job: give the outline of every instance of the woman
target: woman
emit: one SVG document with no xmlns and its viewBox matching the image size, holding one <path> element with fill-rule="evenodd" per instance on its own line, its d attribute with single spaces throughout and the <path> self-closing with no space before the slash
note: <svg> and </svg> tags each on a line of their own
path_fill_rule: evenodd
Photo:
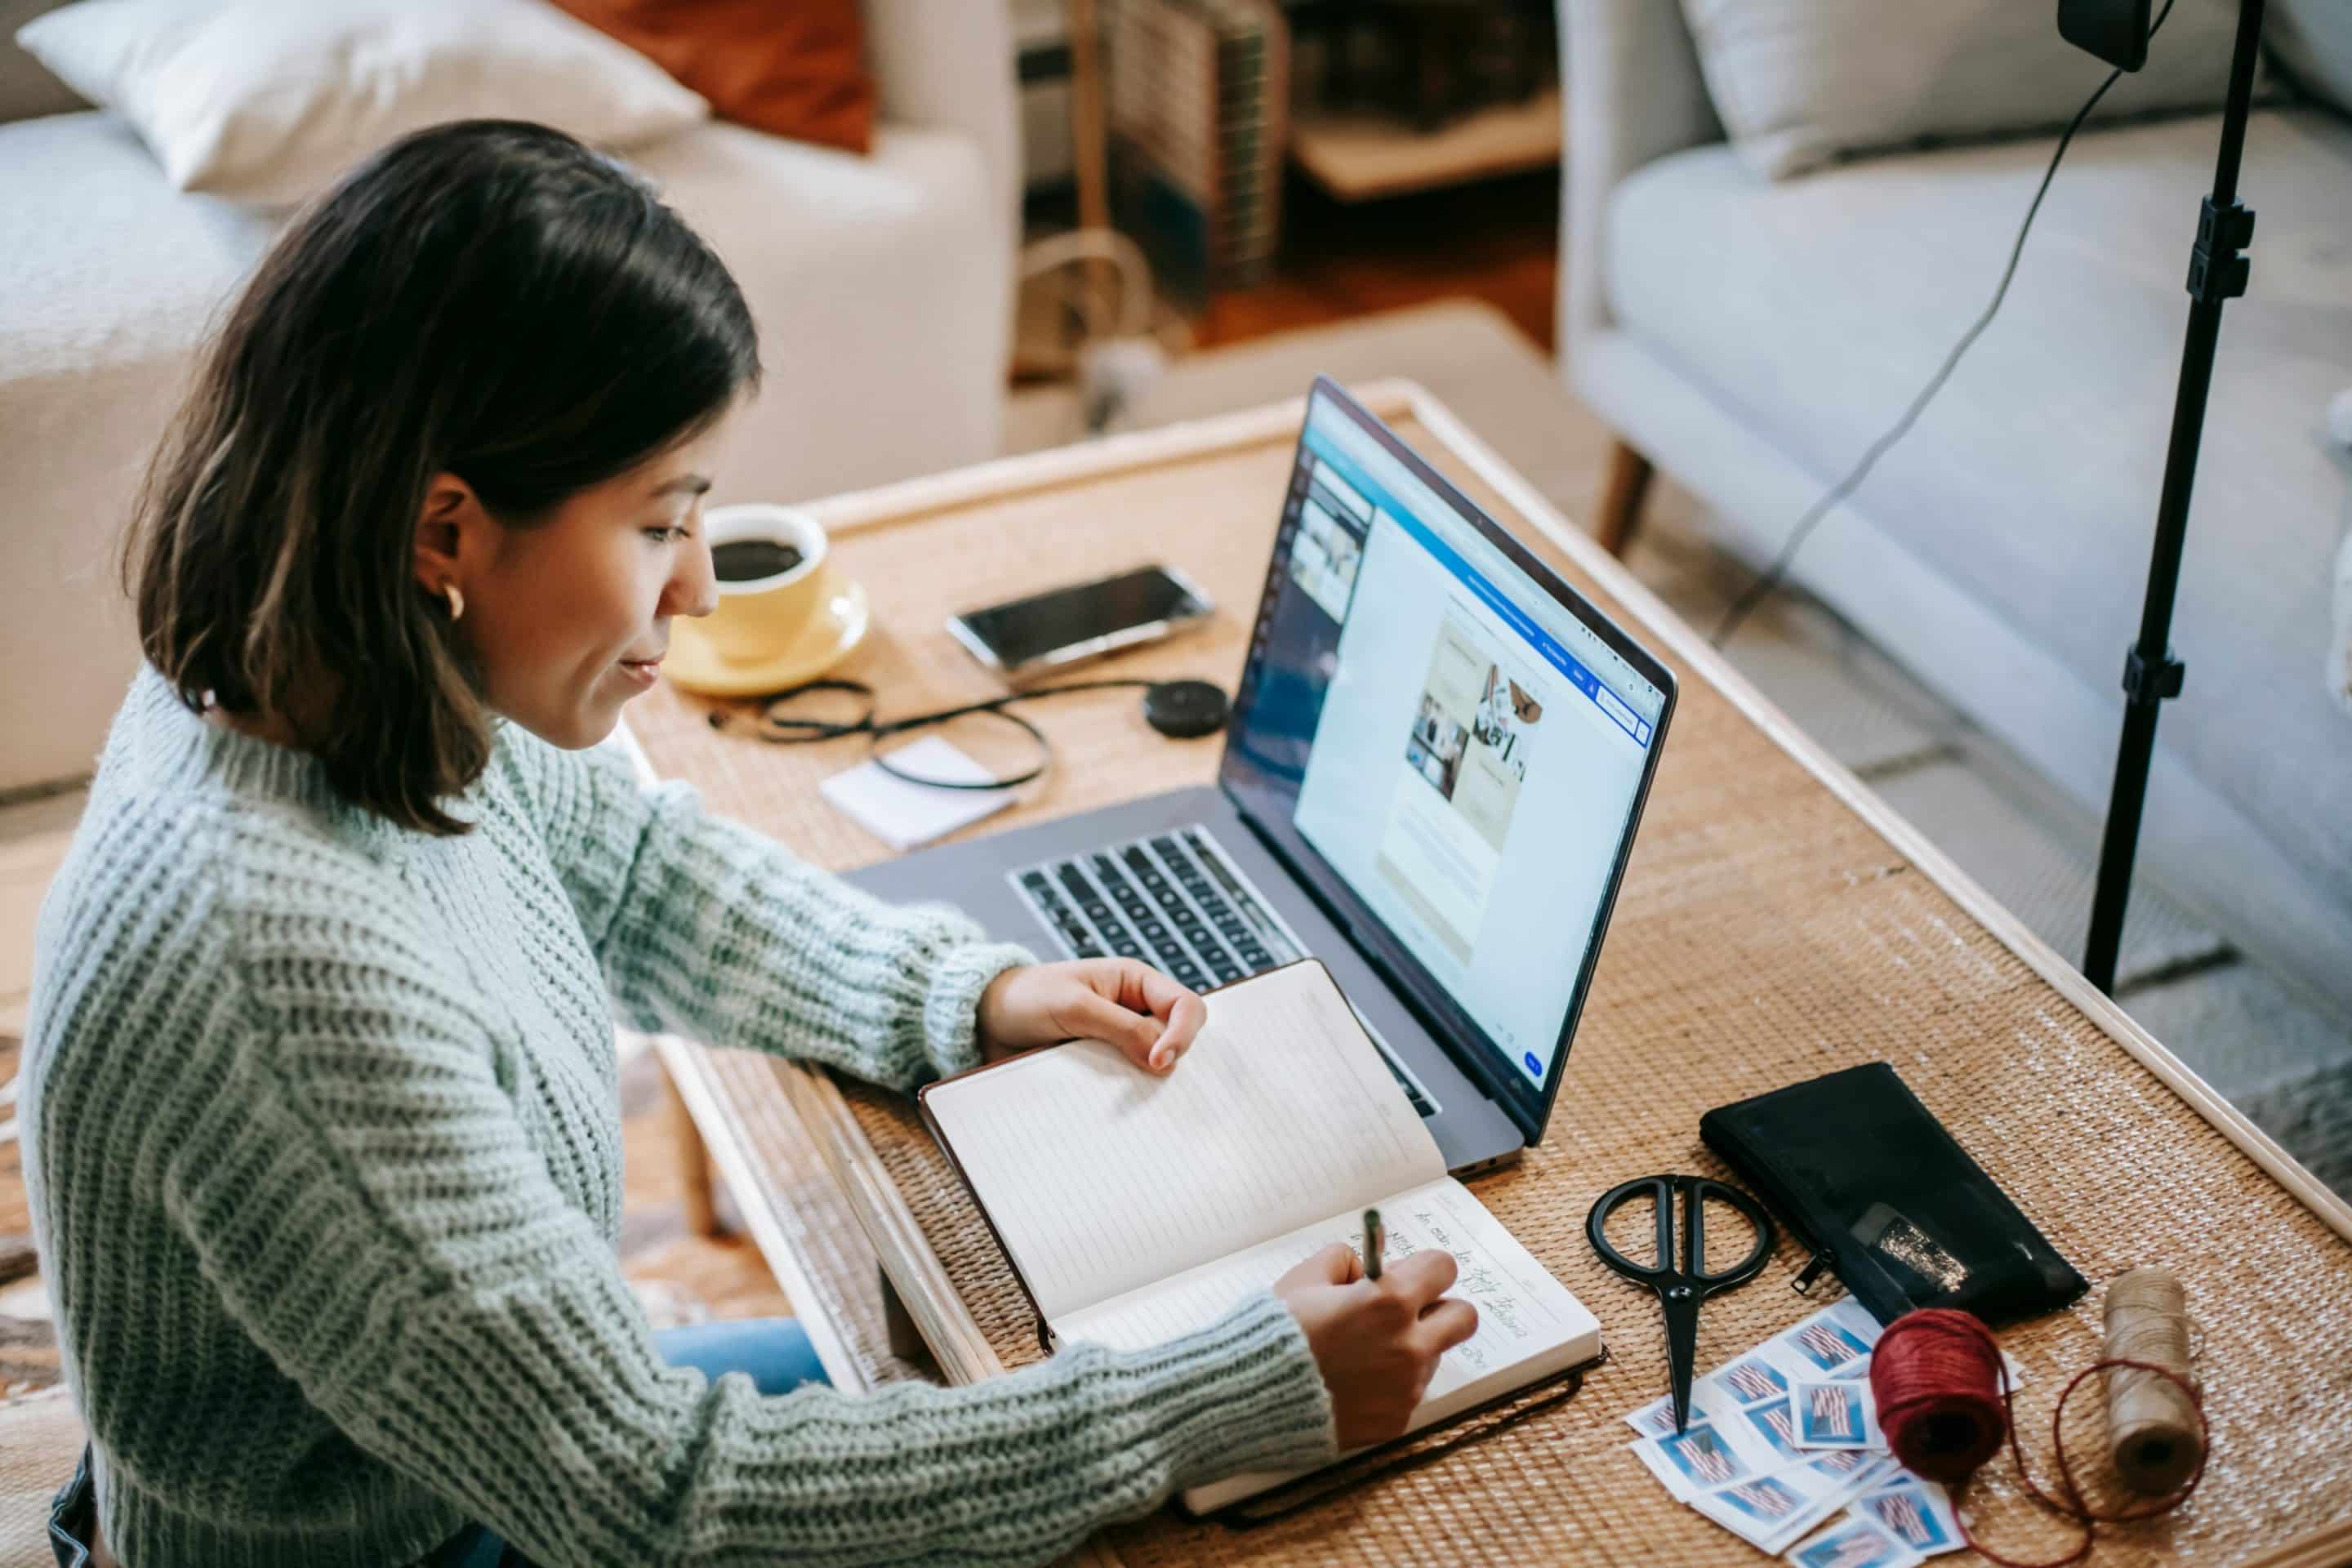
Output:
<svg viewBox="0 0 2352 1568">
<path fill-rule="evenodd" d="M 1318 1256 L 1204 1331 L 1139 1355 L 1085 1346 L 980 1388 L 895 1388 L 858 1401 L 793 1384 L 814 1363 L 785 1326 L 728 1348 L 652 1336 L 615 1264 L 621 1187 L 611 1020 L 820 1061 L 901 1089 L 982 1058 L 1086 1034 L 1119 1042 L 1143 1071 L 1170 1071 L 1205 1016 L 1198 997 L 1129 962 L 1038 964 L 944 907 L 887 908 L 590 750 L 655 678 L 673 616 L 707 614 L 715 590 L 698 500 L 758 374 L 752 323 L 725 268 L 635 177 L 543 128 L 479 121 L 418 133 L 374 159 L 291 225 L 228 318 L 150 479 L 126 557 L 146 658 L 110 737 L 78 839 L 42 912 L 24 1111 L 36 1226 L 92 1451 L 58 1509 L 61 1563 L 97 1528 L 127 1568 L 281 1564 L 1038 1562 L 1181 1487 L 1236 1470 L 1307 1463 L 1399 1431 L 1440 1353 L 1474 1327 L 1443 1254 L 1362 1280 L 1344 1247 Z"/>
</svg>

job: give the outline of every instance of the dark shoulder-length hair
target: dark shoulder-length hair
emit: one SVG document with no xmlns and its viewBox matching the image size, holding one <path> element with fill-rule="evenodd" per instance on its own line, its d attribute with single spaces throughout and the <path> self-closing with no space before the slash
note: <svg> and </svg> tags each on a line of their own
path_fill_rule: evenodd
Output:
<svg viewBox="0 0 2352 1568">
<path fill-rule="evenodd" d="M 145 656 L 192 709 L 271 717 L 290 725 L 343 798 L 405 827 L 446 835 L 467 829 L 442 804 L 478 778 L 490 754 L 489 720 L 452 635 L 446 609 L 415 583 L 412 552 L 429 480 L 445 470 L 460 477 L 500 523 L 528 528 L 572 494 L 626 471 L 709 426 L 759 375 L 755 327 L 738 288 L 720 261 L 640 177 L 560 132 L 530 123 L 477 121 L 429 128 L 386 148 L 302 213 L 271 247 L 203 356 L 193 387 L 149 469 L 121 557 Z"/>
</svg>

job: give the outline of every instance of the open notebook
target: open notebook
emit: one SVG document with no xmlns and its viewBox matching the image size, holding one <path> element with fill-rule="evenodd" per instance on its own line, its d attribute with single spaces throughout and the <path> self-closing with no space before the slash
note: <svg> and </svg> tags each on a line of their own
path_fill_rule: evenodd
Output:
<svg viewBox="0 0 2352 1568">
<path fill-rule="evenodd" d="M 1206 994 L 1209 1020 L 1179 1068 L 1162 1079 L 1142 1073 L 1108 1043 L 1074 1040 L 929 1084 L 919 1098 L 936 1136 L 962 1173 L 1035 1307 L 1046 1343 L 1090 1341 L 1122 1349 L 1145 1347 L 1209 1324 L 1247 1293 L 1269 1286 L 1293 1265 L 1335 1241 L 1361 1249 L 1363 1208 L 1381 1210 L 1389 1262 L 1428 1247 L 1453 1251 L 1460 1268 L 1454 1291 L 1478 1307 L 1478 1333 L 1445 1355 L 1410 1425 L 1415 1431 L 1600 1355 L 1595 1318 L 1536 1261 L 1462 1184 L 1446 1175 L 1442 1156 L 1322 963 L 1309 958 Z M 1184 1506 L 1206 1513 L 1292 1479 L 1262 1472 L 1187 1490 Z"/>
</svg>

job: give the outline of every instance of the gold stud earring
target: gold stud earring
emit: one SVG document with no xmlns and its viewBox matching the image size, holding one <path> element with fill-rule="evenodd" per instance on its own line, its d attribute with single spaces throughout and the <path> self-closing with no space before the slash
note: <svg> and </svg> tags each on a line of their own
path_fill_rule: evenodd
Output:
<svg viewBox="0 0 2352 1568">
<path fill-rule="evenodd" d="M 449 610 L 449 616 L 452 622 L 461 619 L 465 609 L 465 602 L 462 593 L 453 581 L 445 584 L 445 592 Z"/>
</svg>

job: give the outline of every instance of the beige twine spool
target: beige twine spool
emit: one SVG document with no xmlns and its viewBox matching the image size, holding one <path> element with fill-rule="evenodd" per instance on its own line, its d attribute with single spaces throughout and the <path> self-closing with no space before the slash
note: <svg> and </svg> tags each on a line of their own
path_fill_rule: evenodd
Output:
<svg viewBox="0 0 2352 1568">
<path fill-rule="evenodd" d="M 2203 1439 L 2195 1405 L 2180 1385 L 2154 1373 L 2120 1366 L 2105 1372 L 2111 1458 L 2124 1484 L 2143 1494 L 2160 1495 L 2175 1490 L 2196 1469 L 2203 1453 Z M 2170 1270 L 2153 1266 L 2136 1268 L 2111 1281 L 2105 1299 L 2105 1357 L 2130 1359 L 2168 1368 L 2194 1388 L 2183 1288 Z"/>
</svg>

